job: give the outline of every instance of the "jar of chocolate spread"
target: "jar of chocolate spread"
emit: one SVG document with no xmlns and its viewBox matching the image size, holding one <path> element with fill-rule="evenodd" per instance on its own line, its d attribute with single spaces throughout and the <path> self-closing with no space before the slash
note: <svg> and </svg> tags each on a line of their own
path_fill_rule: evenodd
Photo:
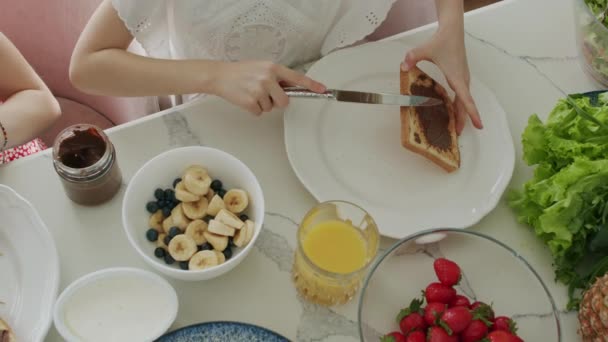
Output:
<svg viewBox="0 0 608 342">
<path fill-rule="evenodd" d="M 57 137 L 53 146 L 53 162 L 55 170 L 60 177 L 67 196 L 74 202 L 84 205 L 96 205 L 108 201 L 119 191 L 122 181 L 122 175 L 116 160 L 116 153 L 113 145 L 103 131 L 96 126 L 85 124 L 78 124 L 64 129 Z"/>
</svg>

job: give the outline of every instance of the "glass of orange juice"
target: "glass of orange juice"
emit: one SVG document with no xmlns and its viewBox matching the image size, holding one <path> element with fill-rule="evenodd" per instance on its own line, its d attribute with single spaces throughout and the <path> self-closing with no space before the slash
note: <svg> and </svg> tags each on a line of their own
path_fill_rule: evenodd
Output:
<svg viewBox="0 0 608 342">
<path fill-rule="evenodd" d="M 368 267 L 375 257 L 378 249 L 379 239 L 379 233 L 376 224 L 371 216 L 363 209 L 353 204 L 342 201 L 332 201 L 319 204 L 308 212 L 299 227 L 297 234 L 297 245 L 292 272 L 292 277 L 298 292 L 305 299 L 315 303 L 327 306 L 343 304 L 349 301 L 357 291 Z"/>
</svg>

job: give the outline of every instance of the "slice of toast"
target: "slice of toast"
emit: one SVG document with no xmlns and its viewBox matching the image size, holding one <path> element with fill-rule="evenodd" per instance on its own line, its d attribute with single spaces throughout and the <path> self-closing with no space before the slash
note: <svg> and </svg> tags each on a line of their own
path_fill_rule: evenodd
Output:
<svg viewBox="0 0 608 342">
<path fill-rule="evenodd" d="M 0 319 L 0 342 L 16 342 L 16 339 L 13 333 L 7 323 Z"/>
<path fill-rule="evenodd" d="M 445 89 L 438 83 L 421 70 L 415 67 L 407 72 L 400 71 L 400 90 L 402 94 L 440 98 L 445 102 L 441 105 L 429 107 L 401 107 L 401 135 L 402 145 L 409 150 L 427 158 L 450 173 L 460 168 L 460 155 L 455 123 L 455 109 Z"/>
</svg>

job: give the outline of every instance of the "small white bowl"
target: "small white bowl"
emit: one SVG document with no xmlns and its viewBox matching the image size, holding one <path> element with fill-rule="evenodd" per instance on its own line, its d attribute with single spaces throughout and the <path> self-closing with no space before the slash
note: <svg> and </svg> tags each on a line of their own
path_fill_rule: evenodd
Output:
<svg viewBox="0 0 608 342">
<path fill-rule="evenodd" d="M 261 231 L 265 213 L 263 192 L 255 176 L 247 166 L 232 155 L 216 149 L 198 146 L 192 146 L 170 150 L 155 157 L 142 166 L 133 177 L 128 186 L 123 200 L 122 213 L 123 226 L 130 243 L 150 266 L 168 276 L 177 279 L 191 281 L 205 280 L 217 277 L 231 270 L 239 264 L 250 252 Z M 197 163 L 207 168 L 211 177 L 221 179 L 227 189 L 238 188 L 245 190 L 249 195 L 249 218 L 255 222 L 255 232 L 250 242 L 244 248 L 233 249 L 233 256 L 223 264 L 202 270 L 183 270 L 173 265 L 166 265 L 162 259 L 154 257 L 154 250 L 157 246 L 146 239 L 150 214 L 145 209 L 147 202 L 153 200 L 153 193 L 156 188 L 166 188 L 170 187 L 174 179 L 180 177 L 186 167 Z"/>
<path fill-rule="evenodd" d="M 151 272 L 133 268 L 110 268 L 88 274 L 80 278 L 68 286 L 62 293 L 55 304 L 54 313 L 54 324 L 61 336 L 67 341 L 94 341 L 127 340 L 152 341 L 166 332 L 173 323 L 176 317 L 178 309 L 178 298 L 174 289 L 165 279 Z"/>
</svg>

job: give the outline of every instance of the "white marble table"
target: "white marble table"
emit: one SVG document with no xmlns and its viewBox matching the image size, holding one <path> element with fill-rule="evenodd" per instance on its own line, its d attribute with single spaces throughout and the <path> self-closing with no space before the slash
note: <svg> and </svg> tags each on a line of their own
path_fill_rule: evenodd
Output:
<svg viewBox="0 0 608 342">
<path fill-rule="evenodd" d="M 173 328 L 210 320 L 238 320 L 265 326 L 297 341 L 354 341 L 358 339 L 356 315 L 357 301 L 336 309 L 322 308 L 298 301 L 289 274 L 295 239 L 296 224 L 315 201 L 299 182 L 288 163 L 284 145 L 282 113 L 276 112 L 257 119 L 218 99 L 208 98 L 198 103 L 181 106 L 110 130 L 110 136 L 115 145 L 126 183 L 143 163 L 163 151 L 185 145 L 207 145 L 227 151 L 244 161 L 258 177 L 265 192 L 267 210 L 264 229 L 252 253 L 235 271 L 212 281 L 194 283 L 171 280 L 179 295 L 180 310 Z M 530 114 L 538 113 L 544 118 L 561 94 L 551 86 L 555 83 L 568 92 L 592 90 L 598 87 L 583 72 L 577 61 L 571 0 L 509 0 L 468 14 L 466 21 L 466 40 L 472 73 L 493 90 L 507 113 L 517 152 L 517 163 L 511 186 L 520 186 L 532 173 L 521 161 L 520 136 Z M 18 161 L 0 170 L 0 183 L 9 185 L 34 204 L 55 238 L 61 261 L 61 289 L 80 276 L 102 268 L 117 266 L 131 266 L 149 269 L 129 245 L 123 232 L 120 219 L 122 192 L 106 205 L 93 208 L 80 207 L 67 200 L 52 166 L 49 152 Z M 502 202 L 494 211 L 472 229 L 492 235 L 519 251 L 546 280 L 559 307 L 564 309 L 567 299 L 565 287 L 554 283 L 550 254 L 528 228 L 516 223 L 514 215 Z M 578 341 L 576 316 L 572 313 L 561 313 L 564 341 Z M 435 30 L 432 25 L 395 37 L 410 45 L 424 41 Z M 62 340 L 52 328 L 47 341 Z M 233 292 L 242 295 L 234 301 Z M 394 241 L 383 241 L 384 248 Z"/>
</svg>

